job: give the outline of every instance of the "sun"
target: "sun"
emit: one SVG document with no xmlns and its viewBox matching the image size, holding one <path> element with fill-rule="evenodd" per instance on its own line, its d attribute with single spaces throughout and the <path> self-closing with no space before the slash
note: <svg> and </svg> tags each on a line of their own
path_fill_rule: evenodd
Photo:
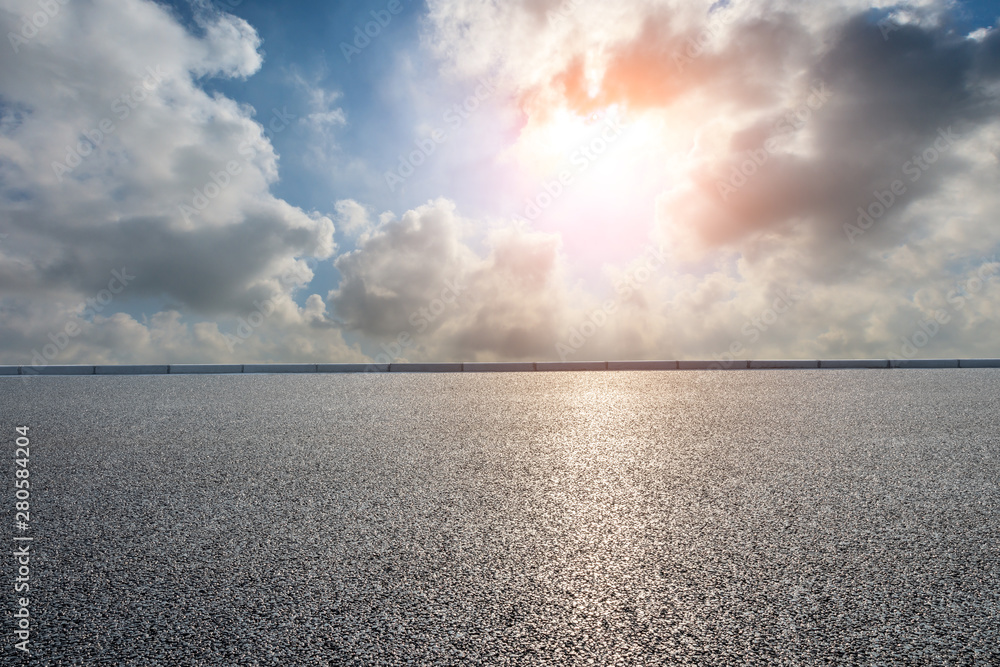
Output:
<svg viewBox="0 0 1000 667">
<path fill-rule="evenodd" d="M 565 185 L 592 179 L 594 174 L 600 174 L 603 178 L 600 188 L 612 195 L 636 180 L 630 172 L 641 156 L 649 147 L 650 129 L 641 118 L 631 118 L 619 105 L 611 105 L 584 114 L 563 105 L 529 120 L 508 155 L 522 174 L 533 182 L 550 182 L 554 177 Z"/>
<path fill-rule="evenodd" d="M 618 110 L 606 109 L 582 115 L 567 107 L 561 106 L 548 112 L 531 117 L 512 148 L 511 155 L 518 166 L 533 175 L 542 175 L 552 173 L 565 163 L 570 162 L 574 155 L 587 148 L 592 139 L 597 125 L 606 117 L 615 117 Z"/>
<path fill-rule="evenodd" d="M 624 106 L 613 104 L 584 114 L 561 105 L 530 120 L 510 153 L 528 186 L 522 194 L 521 216 L 540 228 L 560 234 L 568 250 L 596 257 L 626 254 L 646 241 L 655 218 L 657 195 L 670 187 L 671 182 L 684 167 L 684 153 L 690 150 L 692 138 L 672 131 L 671 125 L 655 114 L 628 111 Z"/>
</svg>

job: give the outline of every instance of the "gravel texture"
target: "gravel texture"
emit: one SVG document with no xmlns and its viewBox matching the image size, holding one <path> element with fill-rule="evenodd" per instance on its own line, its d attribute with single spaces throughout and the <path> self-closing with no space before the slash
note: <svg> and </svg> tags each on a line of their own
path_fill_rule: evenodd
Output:
<svg viewBox="0 0 1000 667">
<path fill-rule="evenodd" d="M 1000 370 L 686 372 L 279 376 L 33 377 L 0 378 L 0 432 L 12 451 L 16 425 L 31 427 L 33 665 L 645 665 L 1000 664 Z M 3 461 L 9 523 L 13 522 L 13 451 Z M 7 611 L 3 664 L 18 664 Z M 13 609 L 11 585 L 3 583 L 6 609 Z"/>
</svg>

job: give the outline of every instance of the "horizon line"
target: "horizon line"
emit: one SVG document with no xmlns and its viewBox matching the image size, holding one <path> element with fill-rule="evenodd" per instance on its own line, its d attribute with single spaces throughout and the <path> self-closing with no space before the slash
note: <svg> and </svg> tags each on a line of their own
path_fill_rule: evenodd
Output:
<svg viewBox="0 0 1000 667">
<path fill-rule="evenodd" d="M 419 373 L 510 372 L 605 371 L 766 370 L 871 369 L 897 369 L 1000 368 L 1000 358 L 962 359 L 877 359 L 703 360 L 494 362 L 306 363 L 198 364 L 94 365 L 0 365 L 0 377 L 46 376 L 224 374 L 284 374 Z"/>
</svg>

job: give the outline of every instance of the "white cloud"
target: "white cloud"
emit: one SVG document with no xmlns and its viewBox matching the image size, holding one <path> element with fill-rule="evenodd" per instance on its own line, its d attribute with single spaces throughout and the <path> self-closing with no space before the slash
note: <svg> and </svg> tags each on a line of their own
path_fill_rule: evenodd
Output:
<svg viewBox="0 0 1000 667">
<path fill-rule="evenodd" d="M 259 70 L 263 62 L 259 49 L 262 43 L 256 31 L 244 20 L 231 14 L 224 13 L 213 9 L 207 3 L 195 14 L 199 26 L 206 32 L 205 39 L 201 40 L 205 53 L 193 70 L 196 74 L 246 78 Z"/>
<path fill-rule="evenodd" d="M 304 211 L 270 194 L 277 179 L 277 155 L 252 110 L 220 95 L 208 95 L 196 81 L 203 76 L 247 77 L 261 68 L 260 37 L 243 19 L 202 8 L 195 15 L 204 35 L 192 36 L 161 6 L 147 0 L 97 0 L 66 5 L 0 69 L 0 216 L 6 238 L 0 253 L 0 322 L 5 360 L 18 361 L 76 314 L 66 309 L 103 289 L 111 270 L 125 267 L 136 276 L 112 307 L 120 311 L 139 298 L 170 303 L 190 321 L 164 328 L 162 314 L 144 323 L 122 312 L 83 320 L 75 345 L 89 354 L 130 359 L 162 357 L 173 337 L 215 350 L 206 326 L 193 324 L 201 316 L 218 318 L 224 331 L 253 310 L 255 302 L 271 299 L 287 305 L 288 316 L 269 323 L 286 323 L 288 336 L 313 333 L 326 358 L 352 354 L 334 329 L 314 331 L 315 299 L 302 315 L 290 300 L 304 282 L 281 280 L 299 257 L 329 258 L 336 250 L 333 221 L 320 213 Z M 246 345 L 243 355 L 308 355 L 308 345 L 284 343 L 282 329 L 274 327 L 270 338 Z M 38 9 L 34 2 L 3 0 L 0 33 L 18 30 L 22 15 Z M 36 337 L 17 335 L 16 312 L 30 312 Z M 281 131 L 290 120 L 262 118 L 269 132 Z M 102 341 L 115 344 L 99 355 Z M 204 358 L 201 348 L 189 354 Z"/>
<path fill-rule="evenodd" d="M 350 236 L 356 236 L 368 230 L 373 225 L 368 210 L 356 201 L 351 199 L 336 201 L 335 206 L 337 227 Z"/>
</svg>

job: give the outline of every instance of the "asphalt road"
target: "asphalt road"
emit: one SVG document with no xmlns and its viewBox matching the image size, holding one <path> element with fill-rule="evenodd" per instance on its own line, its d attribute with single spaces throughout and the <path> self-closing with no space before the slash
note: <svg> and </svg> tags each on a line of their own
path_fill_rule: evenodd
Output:
<svg viewBox="0 0 1000 667">
<path fill-rule="evenodd" d="M 62 665 L 487 665 L 1000 664 L 1000 370 L 806 371 L 270 376 L 48 377 L 0 378 L 0 416 L 7 526 L 13 526 L 14 426 L 30 426 L 31 533 L 31 659 L 23 662 L 14 648 L 11 581 L 0 581 L 5 600 L 3 664 Z M 4 528 L 7 553 L 15 529 Z"/>
</svg>

